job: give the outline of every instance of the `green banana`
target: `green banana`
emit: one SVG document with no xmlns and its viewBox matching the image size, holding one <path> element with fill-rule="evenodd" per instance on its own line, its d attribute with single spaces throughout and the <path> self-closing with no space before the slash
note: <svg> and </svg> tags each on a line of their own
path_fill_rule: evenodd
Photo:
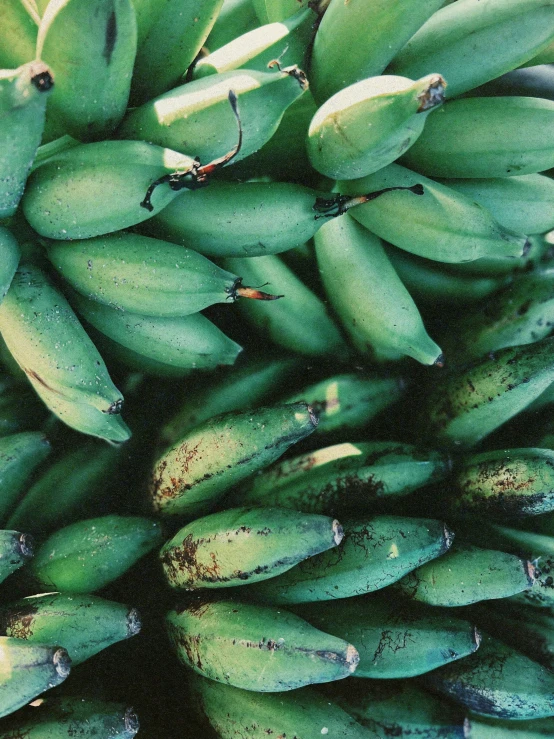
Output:
<svg viewBox="0 0 554 739">
<path fill-rule="evenodd" d="M 389 516 L 347 520 L 344 525 L 344 539 L 338 548 L 303 561 L 287 573 L 267 582 L 254 585 L 250 590 L 254 597 L 277 604 L 290 604 L 352 597 L 381 589 L 397 581 L 407 573 L 448 550 L 453 540 L 453 535 L 443 522 L 430 519 Z"/>
<path fill-rule="evenodd" d="M 128 102 L 131 78 L 137 47 L 137 36 L 135 15 L 132 0 L 98 0 L 94 3 L 84 0 L 50 0 L 41 20 L 38 32 L 36 52 L 38 57 L 48 64 L 52 70 L 56 83 L 46 112 L 46 131 L 48 140 L 67 134 L 82 141 L 103 138 L 115 128 L 123 117 Z"/>
<path fill-rule="evenodd" d="M 414 145 L 402 157 L 403 163 L 430 177 L 461 178 L 490 178 L 531 174 L 544 171 L 554 166 L 554 101 L 530 97 L 505 96 L 501 97 L 487 97 L 463 98 L 447 102 L 428 120 L 424 130 Z"/>
<path fill-rule="evenodd" d="M 51 411 L 71 427 L 83 432 L 113 441 L 125 441 L 131 434 L 120 416 L 123 398 L 111 380 L 100 356 L 64 297 L 38 268 L 28 264 L 18 269 L 7 295 L 0 306 L 0 332 L 10 351 L 27 376 L 36 391 Z M 60 363 L 60 349 L 64 355 Z"/>
<path fill-rule="evenodd" d="M 268 256 L 223 259 L 221 263 L 224 268 L 231 271 L 238 271 L 249 284 L 258 285 L 267 285 L 283 294 L 282 298 L 277 304 L 265 305 L 241 302 L 238 309 L 248 323 L 259 330 L 279 347 L 309 356 L 320 356 L 332 354 L 347 354 L 348 352 L 338 328 L 330 315 L 324 302 L 302 282 L 286 264 L 275 255 Z"/>
<path fill-rule="evenodd" d="M 184 316 L 163 317 L 124 312 L 74 293 L 71 297 L 72 303 L 81 316 L 96 329 L 127 349 L 154 361 L 179 368 L 189 369 L 196 368 L 212 368 L 221 364 L 232 364 L 242 348 L 229 338 L 201 313 Z"/>
<path fill-rule="evenodd" d="M 428 394 L 425 422 L 427 431 L 432 434 L 434 440 L 450 446 L 471 447 L 525 408 L 543 392 L 554 380 L 554 339 L 547 338 L 526 346 L 505 348 L 483 358 L 468 369 L 455 371 L 434 386 Z"/>
<path fill-rule="evenodd" d="M 516 95 L 549 99 L 554 99 L 554 75 L 550 64 L 544 64 L 539 66 L 530 68 L 518 68 L 472 91 L 470 95 L 481 96 Z"/>
<path fill-rule="evenodd" d="M 14 214 L 22 195 L 29 172 L 43 133 L 45 118 L 46 103 L 54 84 L 51 72 L 45 64 L 39 61 L 33 61 L 15 69 L 0 70 L 0 138 L 2 142 L 2 149 L 0 153 L 0 219 Z M 1 241 L 6 242 L 6 236 Z M 8 246 L 2 246 L 4 251 Z"/>
<path fill-rule="evenodd" d="M 312 35 L 312 27 L 316 17 L 309 7 L 300 10 L 282 22 L 270 23 L 240 34 L 224 45 L 198 60 L 193 69 L 192 75 L 193 79 L 244 68 L 266 71 L 269 64 L 277 58 L 282 67 L 296 65 L 304 69 L 307 52 Z"/>
<path fill-rule="evenodd" d="M 27 384 L 22 384 L 14 378 L 3 372 L 0 375 L 0 437 L 4 437 L 9 435 L 31 430 L 41 426 L 46 414 L 46 408 Z"/>
<path fill-rule="evenodd" d="M 232 303 L 240 297 L 268 300 L 276 297 L 242 285 L 242 278 L 223 270 L 197 252 L 169 243 L 132 233 L 119 233 L 82 241 L 48 243 L 48 257 L 64 279 L 84 296 L 121 311 L 167 317 L 185 316 L 202 310 L 215 303 Z"/>
<path fill-rule="evenodd" d="M 212 28 L 204 45 L 211 53 L 229 43 L 239 36 L 259 26 L 260 24 L 251 0 L 223 0 L 223 4 Z"/>
<path fill-rule="evenodd" d="M 34 556 L 34 540 L 30 535 L 11 530 L 0 530 L 0 582 L 4 580 L 11 574 L 28 562 L 28 560 Z"/>
<path fill-rule="evenodd" d="M 164 3 L 156 3 L 149 27 L 141 32 L 142 40 L 137 52 L 133 75 L 131 91 L 132 101 L 135 105 L 151 99 L 169 89 L 178 83 L 201 49 L 219 13 L 224 0 L 170 0 Z"/>
<path fill-rule="evenodd" d="M 5 522 L 8 515 L 16 504 L 30 477 L 35 468 L 47 457 L 51 450 L 51 446 L 47 438 L 42 433 L 29 431 L 0 437 L 0 485 L 2 492 L 0 503 L 0 521 Z M 24 526 L 22 530 L 27 530 Z"/>
<path fill-rule="evenodd" d="M 0 301 L 1 303 L 6 294 L 19 264 L 21 253 L 18 243 L 10 231 L 0 226 Z"/>
<path fill-rule="evenodd" d="M 391 3 L 380 0 L 350 0 L 346 3 L 339 0 L 332 0 L 321 21 L 315 38 L 310 69 L 310 79 L 316 99 L 320 104 L 342 89 L 363 79 L 381 74 L 389 62 L 420 27 L 443 4 L 443 0 L 429 0 L 424 3 L 413 0 L 395 0 Z M 428 74 L 431 68 L 440 69 L 432 65 L 421 74 Z"/>
<path fill-rule="evenodd" d="M 237 123 L 234 111 L 228 103 L 229 92 L 234 92 L 240 111 L 240 124 L 242 132 L 240 149 L 233 158 L 237 161 L 258 150 L 275 133 L 285 109 L 308 87 L 304 73 L 295 66 L 278 71 L 236 70 L 196 80 L 176 88 L 129 112 L 123 121 L 118 131 L 119 138 L 144 141 L 197 157 L 202 162 L 208 162 L 230 150 L 237 144 Z"/>
<path fill-rule="evenodd" d="M 73 593 L 88 593 L 100 589 L 122 575 L 143 556 L 162 543 L 163 535 L 160 524 L 155 520 L 133 516 L 109 515 L 80 521 L 63 528 L 50 535 L 39 548 L 24 574 L 38 586 Z"/>
<path fill-rule="evenodd" d="M 209 419 L 195 427 L 163 454 L 157 461 L 153 469 L 149 491 L 149 497 L 153 511 L 162 516 L 175 515 L 193 517 L 210 510 L 229 488 L 237 485 L 255 472 L 279 458 L 292 444 L 301 440 L 313 432 L 317 425 L 317 418 L 310 406 L 303 402 L 226 413 Z"/>
<path fill-rule="evenodd" d="M 404 153 L 417 139 L 423 130 L 428 113 L 443 102 L 446 83 L 440 74 L 429 74 L 416 81 L 401 76 L 385 75 L 364 79 L 339 91 L 320 107 L 311 121 L 306 141 L 307 149 L 312 166 L 321 173 L 333 179 L 354 179 L 366 176 L 390 164 Z"/>
<path fill-rule="evenodd" d="M 274 505 L 313 513 L 342 514 L 346 511 L 366 512 L 390 496 L 405 495 L 420 487 L 440 480 L 447 476 L 450 468 L 448 457 L 442 453 L 419 449 L 412 445 L 390 442 L 371 441 L 356 443 L 343 443 L 309 452 L 276 464 L 252 479 L 251 484 L 235 493 L 234 498 L 242 505 Z"/>
<path fill-rule="evenodd" d="M 31 6 L 31 3 L 20 0 L 0 0 L 0 15 L 2 19 L 2 25 L 0 29 L 0 68 L 14 68 L 34 60 L 36 56 L 36 42 L 40 18 Z"/>
<path fill-rule="evenodd" d="M 201 600 L 170 611 L 165 617 L 166 627 L 173 649 L 182 663 L 200 674 L 213 680 L 247 690 L 262 692 L 277 692 L 295 689 L 306 685 L 343 679 L 355 671 L 359 658 L 357 650 L 349 643 L 313 627 L 299 616 L 277 608 L 243 603 L 233 600 L 210 602 Z"/>
<path fill-rule="evenodd" d="M 338 186 L 339 191 L 351 195 L 392 187 L 407 187 L 419 184 L 423 191 L 422 197 L 415 197 L 409 192 L 391 192 L 351 210 L 352 216 L 364 226 L 382 238 L 407 251 L 429 259 L 444 262 L 462 262 L 475 260 L 481 257 L 511 258 L 521 256 L 527 248 L 526 237 L 501 226 L 486 209 L 467 197 L 441 184 L 397 164 L 392 164 L 377 172 L 359 180 L 342 181 Z M 434 115 L 440 115 L 444 106 Z"/>
<path fill-rule="evenodd" d="M 538 739 L 551 736 L 554 729 L 554 720 L 551 718 L 537 719 L 533 719 L 525 721 L 519 720 L 518 721 L 486 719 L 480 716 L 478 721 L 475 716 L 471 716 L 467 723 L 467 732 L 464 739 Z"/>
<path fill-rule="evenodd" d="M 417 307 L 389 262 L 379 239 L 346 214 L 325 224 L 315 235 L 315 244 L 318 268 L 328 297 L 358 351 L 376 355 L 381 358 L 396 359 L 406 355 L 424 364 L 442 366 L 443 356 L 440 348 L 428 335 Z"/>
<path fill-rule="evenodd" d="M 337 546 L 342 541 L 343 531 L 339 522 L 326 516 L 304 514 L 294 511 L 276 508 L 252 508 L 243 507 L 229 509 L 197 519 L 178 531 L 176 535 L 162 547 L 159 555 L 167 582 L 174 588 L 192 590 L 200 588 L 224 588 L 251 584 L 275 577 L 285 572 L 301 561 Z"/>
<path fill-rule="evenodd" d="M 419 29 L 389 65 L 390 73 L 419 77 L 418 70 L 439 69 L 448 81 L 448 97 L 454 97 L 517 67 L 529 60 L 551 42 L 553 36 L 554 6 L 541 0 L 490 0 L 484 4 L 478 0 L 460 0 L 439 10 Z"/>
<path fill-rule="evenodd" d="M 0 717 L 4 717 L 28 703 L 45 691 L 58 685 L 68 677 L 71 667 L 71 661 L 65 649 L 60 647 L 41 644 L 29 644 L 20 639 L 8 637 L 0 637 L 0 651 L 2 655 L 2 668 L 0 672 Z"/>
<path fill-rule="evenodd" d="M 554 40 L 551 40 L 549 44 L 545 47 L 537 54 L 532 58 L 528 60 L 525 64 L 521 65 L 521 67 L 532 67 L 552 64 L 554 61 Z"/>
<path fill-rule="evenodd" d="M 440 668 L 426 675 L 423 679 L 427 686 L 481 715 L 505 719 L 536 719 L 554 715 L 554 674 L 515 650 L 490 636 L 483 633 L 483 639 L 476 653 L 464 659 Z"/>
<path fill-rule="evenodd" d="M 141 628 L 141 619 L 136 609 L 95 596 L 60 593 L 50 593 L 28 597 L 0 607 L 0 635 L 22 639 L 30 644 L 53 643 L 63 643 L 73 666 L 80 664 L 109 646 L 139 633 Z"/>
<path fill-rule="evenodd" d="M 500 551 L 479 548 L 467 545 L 456 545 L 445 556 L 434 562 L 430 562 L 409 573 L 392 587 L 396 592 L 412 600 L 434 606 L 453 607 L 469 605 L 480 601 L 509 597 L 532 587 L 535 579 L 535 566 L 530 562 Z"/>
<path fill-rule="evenodd" d="M 295 13 L 299 8 L 305 8 L 311 4 L 306 0 L 251 0 L 253 6 L 258 18 L 261 23 L 267 23 L 280 22 L 284 21 Z"/>
<path fill-rule="evenodd" d="M 552 575 L 554 568 L 554 557 L 544 556 L 543 551 L 534 561 L 536 578 L 531 588 L 516 595 L 512 599 L 514 602 L 536 607 L 540 609 L 552 609 L 554 606 L 554 581 Z"/>
</svg>

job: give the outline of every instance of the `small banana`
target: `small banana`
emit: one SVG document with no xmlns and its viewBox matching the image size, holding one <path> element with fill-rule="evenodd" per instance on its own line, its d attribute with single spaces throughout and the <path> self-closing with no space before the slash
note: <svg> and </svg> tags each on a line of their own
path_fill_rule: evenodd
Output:
<svg viewBox="0 0 554 739">
<path fill-rule="evenodd" d="M 34 539 L 28 534 L 23 534 L 17 531 L 9 530 L 0 530 L 0 582 L 27 563 L 29 559 L 34 556 Z"/>
<path fill-rule="evenodd" d="M 51 450 L 51 445 L 43 433 L 29 431 L 0 437 L 0 484 L 2 491 L 2 496 L 0 500 L 0 521 L 5 522 L 9 513 L 10 513 L 24 489 L 34 469 L 47 457 Z M 29 530 L 24 526 L 22 530 Z"/>
<path fill-rule="evenodd" d="M 6 228 L 0 227 L 0 302 L 2 301 L 7 292 L 18 266 L 21 254 L 20 248 L 16 240 L 10 231 Z"/>
</svg>

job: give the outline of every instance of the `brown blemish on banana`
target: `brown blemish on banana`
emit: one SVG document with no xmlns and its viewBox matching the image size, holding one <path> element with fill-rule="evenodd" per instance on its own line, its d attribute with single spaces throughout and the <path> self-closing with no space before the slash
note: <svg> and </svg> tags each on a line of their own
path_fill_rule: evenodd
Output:
<svg viewBox="0 0 554 739">
<path fill-rule="evenodd" d="M 107 22 L 105 34 L 105 43 L 103 51 L 103 55 L 108 66 L 110 65 L 117 38 L 117 20 L 115 10 L 112 10 Z"/>
</svg>

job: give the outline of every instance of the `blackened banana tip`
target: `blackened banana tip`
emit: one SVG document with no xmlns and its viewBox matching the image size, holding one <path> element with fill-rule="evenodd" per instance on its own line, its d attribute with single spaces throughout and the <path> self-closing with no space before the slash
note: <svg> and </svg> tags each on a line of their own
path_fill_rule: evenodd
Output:
<svg viewBox="0 0 554 739">
<path fill-rule="evenodd" d="M 342 525 L 339 521 L 335 519 L 332 524 L 333 536 L 336 545 L 340 544 L 344 537 L 344 530 Z"/>
</svg>

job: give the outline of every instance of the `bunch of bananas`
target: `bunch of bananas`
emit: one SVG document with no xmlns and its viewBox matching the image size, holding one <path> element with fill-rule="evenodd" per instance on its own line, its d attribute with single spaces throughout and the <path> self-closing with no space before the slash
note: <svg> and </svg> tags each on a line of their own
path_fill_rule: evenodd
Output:
<svg viewBox="0 0 554 739">
<path fill-rule="evenodd" d="M 532 739 L 554 735 L 554 342 L 554 180 L 554 0 L 0 0 L 0 266 L 0 619 L 0 738 L 135 737 L 159 737 L 405 739 Z"/>
</svg>

